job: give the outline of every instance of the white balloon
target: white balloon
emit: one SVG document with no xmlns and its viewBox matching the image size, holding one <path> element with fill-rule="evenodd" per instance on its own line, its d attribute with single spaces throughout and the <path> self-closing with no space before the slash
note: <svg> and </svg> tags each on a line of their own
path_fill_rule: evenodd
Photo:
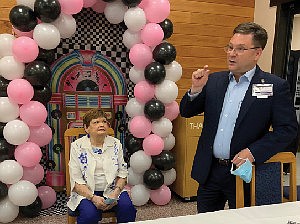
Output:
<svg viewBox="0 0 300 224">
<path fill-rule="evenodd" d="M 34 29 L 33 34 L 33 38 L 40 47 L 47 50 L 53 49 L 57 47 L 59 45 L 60 41 L 60 33 L 58 29 L 52 24 L 46 23 L 39 23 Z"/>
<path fill-rule="evenodd" d="M 104 10 L 104 14 L 106 18 L 110 23 L 114 24 L 118 24 L 122 22 L 124 18 L 125 12 L 127 11 L 128 7 L 123 4 L 122 1 L 115 1 L 113 2 L 108 2 Z"/>
<path fill-rule="evenodd" d="M 137 32 L 139 31 L 145 26 L 146 22 L 146 16 L 143 10 L 144 9 L 142 9 L 138 7 L 132 7 L 134 8 L 129 8 L 126 12 L 124 16 L 124 22 L 128 28 L 130 30 L 133 32 Z"/>
<path fill-rule="evenodd" d="M 131 188 L 131 197 L 132 201 L 135 206 L 141 206 L 147 203 L 150 197 L 150 192 L 143 184 L 139 184 L 134 186 Z"/>
<path fill-rule="evenodd" d="M 30 130 L 28 126 L 25 122 L 18 120 L 11 120 L 13 121 L 9 121 L 5 126 L 3 130 L 3 135 L 7 142 L 13 145 L 19 145 L 25 143 L 28 139 L 30 135 Z"/>
<path fill-rule="evenodd" d="M 152 159 L 151 156 L 144 154 L 146 153 L 142 150 L 139 150 L 131 155 L 130 160 L 130 166 L 135 173 L 140 173 L 140 174 L 144 172 L 149 169 L 152 163 Z"/>
<path fill-rule="evenodd" d="M 12 184 L 16 183 L 22 178 L 23 174 L 23 168 L 17 161 L 13 160 L 4 160 L 4 161 L 0 163 L 0 181 L 6 184 Z"/>
<path fill-rule="evenodd" d="M 17 5 L 24 5 L 29 7 L 33 10 L 34 10 L 34 6 L 35 0 L 17 0 Z"/>
<path fill-rule="evenodd" d="M 59 17 L 53 22 L 52 23 L 59 31 L 61 38 L 70 38 L 76 31 L 76 26 L 77 28 L 76 21 L 72 16 L 73 15 L 69 15 L 62 13 L 61 13 Z"/>
<path fill-rule="evenodd" d="M 25 64 L 16 60 L 15 59 L 13 56 L 4 56 L 4 57 L 0 59 L 0 75 L 4 77 L 5 79 L 10 80 L 19 79 L 23 77 L 24 76 Z"/>
<path fill-rule="evenodd" d="M 0 201 L 0 223 L 8 223 L 13 221 L 18 216 L 19 212 L 19 206 L 18 206 L 14 204 L 7 198 L 6 198 Z"/>
<path fill-rule="evenodd" d="M 10 186 L 8 190 L 8 196 L 11 201 L 16 205 L 21 206 L 26 206 L 32 204 L 36 199 L 38 195 L 38 191 L 35 185 L 32 183 L 26 180 L 20 180 L 20 181 Z"/>
<path fill-rule="evenodd" d="M 165 137 L 169 136 L 172 131 L 173 125 L 172 127 L 172 123 L 169 119 L 165 118 L 161 118 L 161 119 L 152 122 L 152 132 L 157 135 L 161 137 Z"/>
<path fill-rule="evenodd" d="M 182 66 L 176 61 L 172 61 L 170 64 L 166 65 L 165 64 L 166 75 L 165 79 L 170 80 L 176 82 L 181 78 L 182 74 Z"/>
<path fill-rule="evenodd" d="M 124 32 L 123 37 L 123 44 L 129 49 L 131 48 L 136 44 L 142 43 L 141 37 L 141 33 L 139 32 L 133 32 L 128 29 Z"/>
<path fill-rule="evenodd" d="M 171 132 L 168 136 L 163 138 L 164 142 L 164 150 L 171 150 L 175 145 L 175 137 Z"/>
<path fill-rule="evenodd" d="M 155 95 L 157 99 L 161 101 L 165 104 L 173 102 L 177 98 L 178 94 L 178 88 L 175 82 L 168 80 L 164 80 L 163 82 L 155 86 Z"/>
<path fill-rule="evenodd" d="M 19 108 L 18 104 L 15 103 L 10 101 L 8 97 L 0 97 L 0 122 L 5 123 L 9 122 L 10 121 L 14 120 L 19 117 L 20 111 L 19 113 Z"/>
<path fill-rule="evenodd" d="M 132 117 L 139 116 L 144 116 L 144 104 L 143 104 L 136 100 L 136 98 L 131 98 L 127 103 L 125 107 L 125 111 L 127 112 L 128 116 L 132 118 Z"/>
<path fill-rule="evenodd" d="M 167 185 L 171 185 L 176 179 L 176 171 L 173 167 L 172 169 L 166 171 L 162 171 L 162 173 L 164 177 L 164 184 Z"/>
<path fill-rule="evenodd" d="M 143 175 L 137 173 L 136 174 L 130 166 L 128 169 L 128 184 L 132 185 L 133 186 L 139 184 L 143 184 Z"/>
<path fill-rule="evenodd" d="M 1 58 L 5 56 L 10 56 L 14 55 L 12 53 L 12 43 L 14 39 L 16 39 L 13 35 L 9 34 L 0 34 L 0 58 Z"/>
<path fill-rule="evenodd" d="M 135 84 L 136 84 L 141 81 L 144 81 L 145 79 L 144 73 L 144 69 L 139 69 L 134 66 L 130 69 L 129 73 L 129 77 L 131 81 Z"/>
</svg>

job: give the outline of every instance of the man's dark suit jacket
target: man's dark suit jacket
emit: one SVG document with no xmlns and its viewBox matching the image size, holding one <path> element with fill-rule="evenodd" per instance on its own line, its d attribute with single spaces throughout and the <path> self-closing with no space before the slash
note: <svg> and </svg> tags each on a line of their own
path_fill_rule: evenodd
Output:
<svg viewBox="0 0 300 224">
<path fill-rule="evenodd" d="M 277 153 L 285 150 L 288 145 L 296 138 L 298 125 L 294 108 L 289 89 L 288 82 L 272 74 L 263 71 L 257 66 L 255 73 L 247 90 L 237 118 L 230 147 L 230 160 L 238 153 L 245 148 L 249 148 L 257 164 L 264 162 Z M 204 120 L 202 133 L 199 139 L 196 153 L 194 159 L 192 170 L 192 178 L 196 180 L 199 184 L 205 184 L 211 168 L 213 153 L 213 146 L 225 95 L 229 82 L 229 71 L 210 74 L 206 85 L 201 92 L 195 99 L 191 101 L 187 93 L 183 97 L 180 104 L 180 112 L 181 116 L 188 118 L 204 112 Z M 252 84 L 273 84 L 273 95 L 266 98 L 258 98 L 252 95 Z M 273 131 L 268 130 L 272 125 Z"/>
</svg>

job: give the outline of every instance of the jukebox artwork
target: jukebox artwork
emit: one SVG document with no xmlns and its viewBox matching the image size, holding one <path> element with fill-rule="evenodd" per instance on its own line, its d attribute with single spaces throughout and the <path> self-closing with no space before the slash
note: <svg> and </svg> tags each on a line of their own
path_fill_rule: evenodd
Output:
<svg viewBox="0 0 300 224">
<path fill-rule="evenodd" d="M 51 67 L 53 75 L 51 82 L 52 98 L 48 105 L 48 119 L 49 124 L 55 131 L 52 141 L 49 145 L 48 154 L 48 159 L 54 164 L 56 172 L 64 170 L 64 162 L 60 152 L 62 151 L 64 146 L 63 137 L 64 132 L 67 128 L 76 127 L 82 127 L 82 118 L 85 112 L 92 108 L 101 108 L 107 113 L 111 126 L 115 131 L 115 136 L 120 139 L 122 143 L 124 143 L 126 124 L 125 106 L 127 101 L 127 95 L 126 80 L 124 75 L 121 71 L 110 59 L 98 52 L 89 50 L 75 50 L 57 60 Z"/>
</svg>

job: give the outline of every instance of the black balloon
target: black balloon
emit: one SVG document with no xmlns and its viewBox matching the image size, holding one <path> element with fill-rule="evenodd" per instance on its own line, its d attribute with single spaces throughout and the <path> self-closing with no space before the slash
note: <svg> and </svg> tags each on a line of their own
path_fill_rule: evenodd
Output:
<svg viewBox="0 0 300 224">
<path fill-rule="evenodd" d="M 135 137 L 131 134 L 129 134 L 125 139 L 125 147 L 127 150 L 130 157 L 133 153 L 134 153 L 140 150 L 142 150 L 142 146 L 143 140 L 142 138 L 137 138 Z"/>
<path fill-rule="evenodd" d="M 14 156 L 15 146 L 10 144 L 5 140 L 7 139 L 1 138 L 0 139 L 0 162 L 1 162 L 5 161 L 3 160 L 14 159 Z"/>
<path fill-rule="evenodd" d="M 5 97 L 9 96 L 7 94 L 7 87 L 10 81 L 10 80 L 5 79 L 4 77 L 0 76 L 0 97 Z"/>
<path fill-rule="evenodd" d="M 161 171 L 157 169 L 149 169 L 145 171 L 143 177 L 143 181 L 146 187 L 152 190 L 155 190 L 160 188 L 164 183 L 164 177 Z"/>
<path fill-rule="evenodd" d="M 4 123 L 0 122 L 0 138 L 4 138 L 3 134 L 3 130 L 6 124 L 7 123 Z"/>
<path fill-rule="evenodd" d="M 160 43 L 162 44 L 157 45 L 153 51 L 153 59 L 158 62 L 165 65 L 169 64 L 176 59 L 176 51 L 175 47 L 171 44 L 166 42 Z"/>
<path fill-rule="evenodd" d="M 142 0 L 122 0 L 122 1 L 126 6 L 131 7 L 135 7 L 140 4 Z"/>
<path fill-rule="evenodd" d="M 147 118 L 152 121 L 158 120 L 164 116 L 165 112 L 165 108 L 164 104 L 160 101 L 156 99 L 152 99 L 145 104 L 144 109 L 144 113 Z"/>
<path fill-rule="evenodd" d="M 154 84 L 158 84 L 162 82 L 165 79 L 166 75 L 166 71 L 164 65 L 158 62 L 153 62 L 149 64 L 145 67 L 144 73 L 145 77 L 145 78 L 149 83 Z"/>
<path fill-rule="evenodd" d="M 52 94 L 50 87 L 46 85 L 44 86 L 38 85 L 40 86 L 33 86 L 34 90 L 34 95 L 32 99 L 32 100 L 40 102 L 44 104 L 46 104 L 50 101 Z"/>
<path fill-rule="evenodd" d="M 173 33 L 173 23 L 170 21 L 172 20 L 166 19 L 160 23 L 159 24 L 161 27 L 164 33 L 164 39 L 170 38 Z"/>
<path fill-rule="evenodd" d="M 38 85 L 43 85 L 47 84 L 51 77 L 51 71 L 49 65 L 42 61 L 32 61 L 34 62 L 30 62 L 25 68 L 24 74 L 24 78 L 30 82 L 33 86 Z"/>
<path fill-rule="evenodd" d="M 175 166 L 175 160 L 174 156 L 170 151 L 164 150 L 159 154 L 160 155 L 152 156 L 152 161 L 156 168 L 164 171 L 169 170 Z"/>
<path fill-rule="evenodd" d="M 34 12 L 30 7 L 22 5 L 16 5 L 18 6 L 14 6 L 11 10 L 9 16 L 10 21 L 15 28 L 23 32 L 28 32 L 34 29 L 38 22 L 36 16 Z"/>
<path fill-rule="evenodd" d="M 39 19 L 43 22 L 48 23 L 52 22 L 58 18 L 61 12 L 61 8 L 60 4 L 58 0 L 35 0 L 34 7 L 34 11 Z"/>
<path fill-rule="evenodd" d="M 19 207 L 20 211 L 25 217 L 32 218 L 39 216 L 39 214 L 42 208 L 42 202 L 39 196 L 38 196 L 35 201 L 31 204 L 27 206 L 21 206 Z"/>
<path fill-rule="evenodd" d="M 46 50 L 46 49 L 39 48 L 39 52 L 38 56 L 36 60 L 43 61 L 48 64 L 51 65 L 55 60 L 55 49 Z"/>
<path fill-rule="evenodd" d="M 3 183 L 0 181 L 0 201 L 5 198 L 8 194 L 8 189 L 7 185 Z"/>
</svg>

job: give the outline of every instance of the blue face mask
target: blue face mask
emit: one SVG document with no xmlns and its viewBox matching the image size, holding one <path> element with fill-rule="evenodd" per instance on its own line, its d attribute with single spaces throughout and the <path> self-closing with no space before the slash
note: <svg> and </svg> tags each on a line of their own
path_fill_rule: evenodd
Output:
<svg viewBox="0 0 300 224">
<path fill-rule="evenodd" d="M 246 159 L 246 162 L 241 165 L 241 166 L 237 168 L 239 169 L 233 170 L 233 163 L 231 169 L 231 171 L 230 169 L 231 174 L 235 175 L 240 176 L 240 178 L 244 180 L 246 183 L 250 183 L 252 176 L 252 165 L 250 161 L 248 160 L 250 159 Z"/>
</svg>

